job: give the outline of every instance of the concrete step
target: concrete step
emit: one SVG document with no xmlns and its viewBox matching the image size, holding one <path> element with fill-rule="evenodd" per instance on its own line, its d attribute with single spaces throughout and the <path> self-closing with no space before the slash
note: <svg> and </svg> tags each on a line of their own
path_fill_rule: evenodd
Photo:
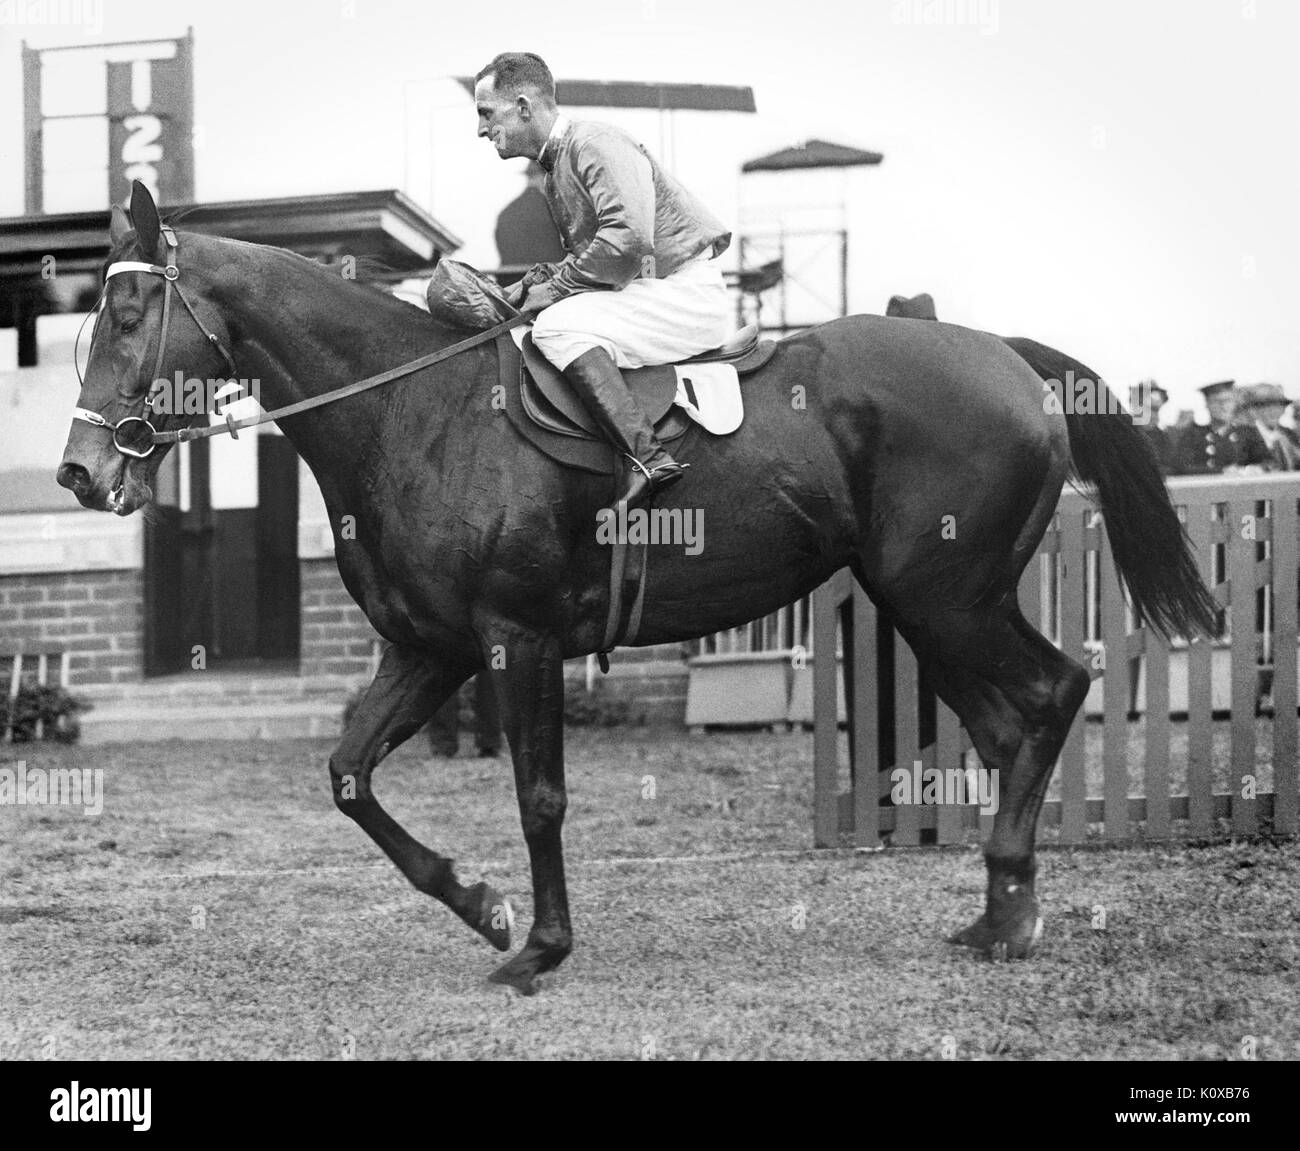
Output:
<svg viewBox="0 0 1300 1151">
<path fill-rule="evenodd" d="M 206 741 L 217 740 L 281 739 L 307 737 L 337 737 L 342 731 L 343 698 L 303 701 L 191 705 L 168 699 L 165 706 L 144 706 L 138 702 L 103 703 L 81 716 L 81 744 L 86 745 L 151 742 L 173 739 Z"/>
<path fill-rule="evenodd" d="M 212 671 L 191 672 L 124 684 L 90 686 L 73 690 L 88 699 L 93 709 L 81 715 L 81 742 L 86 745 L 161 741 L 175 739 L 195 741 L 316 737 L 336 737 L 341 734 L 343 708 L 348 699 L 368 678 Z M 687 673 L 681 661 L 651 660 L 617 662 L 611 676 L 599 678 L 601 692 L 628 699 L 634 715 L 643 715 L 652 722 L 681 722 Z M 567 691 L 580 693 L 584 677 L 582 661 L 574 660 L 566 670 Z"/>
<path fill-rule="evenodd" d="M 137 682 L 106 685 L 90 685 L 72 690 L 96 703 L 163 703 L 192 701 L 197 704 L 216 701 L 240 702 L 345 698 L 362 683 L 360 679 L 338 676 L 253 676 L 195 672 L 188 675 L 153 678 Z"/>
</svg>

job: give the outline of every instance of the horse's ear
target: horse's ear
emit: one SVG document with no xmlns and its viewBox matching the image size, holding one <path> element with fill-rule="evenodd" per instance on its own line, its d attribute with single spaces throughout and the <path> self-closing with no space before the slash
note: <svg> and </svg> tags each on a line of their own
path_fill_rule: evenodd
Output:
<svg viewBox="0 0 1300 1151">
<path fill-rule="evenodd" d="M 157 208 L 149 191 L 139 180 L 133 180 L 132 187 L 130 216 L 134 224 L 142 254 L 147 258 L 156 258 L 160 235 L 161 222 Z"/>
<path fill-rule="evenodd" d="M 131 229 L 132 225 L 124 209 L 119 205 L 114 205 L 111 211 L 110 224 L 110 244 L 116 247 Z"/>
</svg>

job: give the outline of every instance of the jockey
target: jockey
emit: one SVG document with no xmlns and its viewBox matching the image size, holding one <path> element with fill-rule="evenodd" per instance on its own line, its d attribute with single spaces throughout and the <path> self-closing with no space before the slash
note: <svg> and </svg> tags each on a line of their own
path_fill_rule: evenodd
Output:
<svg viewBox="0 0 1300 1151">
<path fill-rule="evenodd" d="M 485 66 L 474 79 L 479 136 L 490 139 L 502 159 L 524 156 L 537 160 L 545 173 L 545 196 L 568 255 L 557 263 L 535 265 L 507 296 L 522 312 L 538 314 L 531 334 L 540 353 L 563 372 L 609 439 L 633 464 L 623 499 L 630 505 L 680 479 L 686 468 L 668 454 L 625 384 L 620 369 L 679 361 L 723 343 L 729 332 L 730 303 L 721 271 L 713 262 L 729 245 L 731 233 L 625 132 L 609 124 L 570 120 L 557 112 L 553 77 L 543 59 L 531 53 L 502 53 Z"/>
</svg>

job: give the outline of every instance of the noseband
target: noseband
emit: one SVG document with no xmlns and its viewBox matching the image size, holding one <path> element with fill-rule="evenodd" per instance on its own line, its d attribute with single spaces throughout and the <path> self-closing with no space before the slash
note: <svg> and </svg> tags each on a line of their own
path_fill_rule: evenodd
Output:
<svg viewBox="0 0 1300 1151">
<path fill-rule="evenodd" d="M 112 276 L 126 272 L 141 272 L 163 276 L 165 280 L 163 299 L 162 328 L 152 378 L 159 380 L 165 353 L 169 331 L 171 296 L 173 290 L 204 336 L 223 357 L 232 377 L 238 374 L 233 359 L 218 337 L 205 326 L 179 285 L 179 271 L 176 260 L 178 246 L 174 230 L 169 226 L 163 225 L 159 228 L 167 244 L 167 264 L 163 266 L 137 261 L 118 261 L 110 265 L 106 272 L 102 300 Z M 78 407 L 73 409 L 73 417 L 111 430 L 115 447 L 121 454 L 137 458 L 147 458 L 161 442 L 166 442 L 163 436 L 143 414 L 126 416 L 114 424 L 99 413 Z M 149 389 L 145 389 L 141 413 L 148 407 Z M 78 365 L 79 382 L 84 385 Z"/>
</svg>

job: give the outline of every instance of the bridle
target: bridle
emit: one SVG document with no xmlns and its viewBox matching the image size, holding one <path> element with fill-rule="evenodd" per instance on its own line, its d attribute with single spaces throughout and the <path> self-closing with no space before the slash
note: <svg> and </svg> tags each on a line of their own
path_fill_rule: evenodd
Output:
<svg viewBox="0 0 1300 1151">
<path fill-rule="evenodd" d="M 112 431 L 114 446 L 119 453 L 136 458 L 148 458 L 160 444 L 183 443 L 228 432 L 237 439 L 239 429 L 255 426 L 299 413 L 409 375 L 487 341 L 531 320 L 531 314 L 519 314 L 459 342 L 385 372 L 274 410 L 238 420 L 231 414 L 225 414 L 223 424 L 200 427 L 190 426 L 159 432 L 144 414 L 128 416 L 113 423 L 98 413 L 79 407 L 74 408 L 72 417 Z M 105 274 L 105 284 L 96 308 L 102 303 L 110 278 L 116 274 L 134 272 L 161 275 L 165 278 L 162 330 L 152 378 L 159 380 L 167 342 L 172 288 L 206 339 L 223 357 L 232 377 L 238 375 L 233 359 L 218 337 L 204 325 L 178 283 L 180 274 L 176 259 L 178 245 L 174 231 L 168 225 L 159 225 L 167 244 L 167 264 L 163 266 L 136 261 L 118 261 L 110 265 Z M 148 393 L 146 389 L 142 411 L 148 406 Z M 85 386 L 77 364 L 78 380 Z"/>
<path fill-rule="evenodd" d="M 198 328 L 224 359 L 231 377 L 238 374 L 232 357 L 216 335 L 205 326 L 179 285 L 179 269 L 176 262 L 178 244 L 173 228 L 161 224 L 160 230 L 167 244 L 167 262 L 165 266 L 136 261 L 118 261 L 111 264 L 105 274 L 105 281 L 97 307 L 101 306 L 110 279 L 115 275 L 128 272 L 140 272 L 164 276 L 162 327 L 151 380 L 159 380 L 168 340 L 173 289 Z M 73 412 L 73 417 L 111 430 L 115 448 L 122 454 L 143 459 L 151 455 L 166 433 L 160 433 L 145 415 L 129 415 L 112 424 L 103 415 L 77 406 Z M 143 391 L 142 413 L 148 407 L 150 388 Z M 79 364 L 76 364 L 79 382 L 84 386 Z M 133 445 L 147 443 L 145 450 Z"/>
</svg>

